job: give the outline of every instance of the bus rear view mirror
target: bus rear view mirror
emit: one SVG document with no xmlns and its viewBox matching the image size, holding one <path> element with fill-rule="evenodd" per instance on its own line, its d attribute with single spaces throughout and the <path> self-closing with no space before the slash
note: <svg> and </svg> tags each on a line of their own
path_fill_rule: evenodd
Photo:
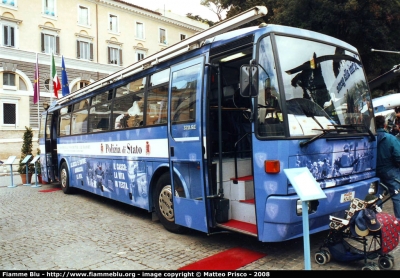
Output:
<svg viewBox="0 0 400 278">
<path fill-rule="evenodd" d="M 242 97 L 257 97 L 258 95 L 258 71 L 257 66 L 253 65 L 243 65 L 241 66 L 240 75 L 240 93 Z"/>
</svg>

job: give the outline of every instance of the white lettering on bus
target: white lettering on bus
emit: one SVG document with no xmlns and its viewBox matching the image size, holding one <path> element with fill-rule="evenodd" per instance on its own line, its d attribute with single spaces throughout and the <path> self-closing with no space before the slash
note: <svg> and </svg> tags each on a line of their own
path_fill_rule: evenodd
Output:
<svg viewBox="0 0 400 278">
<path fill-rule="evenodd" d="M 127 169 L 125 164 L 114 163 L 114 170 L 121 170 L 126 171 Z"/>
<path fill-rule="evenodd" d="M 126 182 L 119 181 L 115 181 L 115 187 L 118 187 L 124 189 L 128 189 L 128 186 Z"/>
<path fill-rule="evenodd" d="M 83 172 L 83 167 L 79 167 L 75 168 L 75 173 L 78 173 Z"/>
<path fill-rule="evenodd" d="M 73 168 L 81 165 L 86 164 L 86 158 L 82 159 L 81 159 L 77 161 L 73 162 L 71 162 L 71 167 Z"/>
</svg>

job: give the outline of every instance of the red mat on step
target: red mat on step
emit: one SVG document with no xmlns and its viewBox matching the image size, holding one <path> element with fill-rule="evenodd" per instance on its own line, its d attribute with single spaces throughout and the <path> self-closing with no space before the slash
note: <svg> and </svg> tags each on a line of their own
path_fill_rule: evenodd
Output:
<svg viewBox="0 0 400 278">
<path fill-rule="evenodd" d="M 39 190 L 39 192 L 47 193 L 50 192 L 61 190 L 60 188 L 53 188 L 51 189 Z"/>
<path fill-rule="evenodd" d="M 236 247 L 223 252 L 214 255 L 183 267 L 177 270 L 235 270 L 246 265 L 263 257 L 267 255 L 266 254 L 249 250 L 244 248 Z"/>
<path fill-rule="evenodd" d="M 253 204 L 255 204 L 255 200 L 254 199 L 250 199 L 248 200 L 241 200 L 238 202 Z"/>
<path fill-rule="evenodd" d="M 231 180 L 244 181 L 251 181 L 253 180 L 253 176 L 251 175 L 247 176 L 245 176 L 237 178 L 238 179 L 234 178 L 231 178 Z"/>
<path fill-rule="evenodd" d="M 257 234 L 257 229 L 256 225 L 248 223 L 235 220 L 230 220 L 222 225 L 227 226 L 229 227 L 238 229 L 243 230 L 250 232 L 254 234 Z"/>
</svg>

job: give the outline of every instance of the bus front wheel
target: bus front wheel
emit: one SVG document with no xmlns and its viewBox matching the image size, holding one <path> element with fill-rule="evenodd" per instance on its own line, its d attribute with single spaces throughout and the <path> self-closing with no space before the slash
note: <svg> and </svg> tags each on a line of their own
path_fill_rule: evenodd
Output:
<svg viewBox="0 0 400 278">
<path fill-rule="evenodd" d="M 73 190 L 72 189 L 69 185 L 69 173 L 67 164 L 64 162 L 63 164 L 62 162 L 60 173 L 60 179 L 61 187 L 64 193 L 67 194 L 71 194 Z"/>
<path fill-rule="evenodd" d="M 182 226 L 175 224 L 175 216 L 174 211 L 172 190 L 171 181 L 169 173 L 164 173 L 157 182 L 155 190 L 154 199 L 155 212 L 161 223 L 165 228 L 167 230 L 174 233 L 183 233 L 186 229 Z M 179 196 L 184 197 L 179 194 L 177 190 L 174 191 L 175 196 Z"/>
</svg>

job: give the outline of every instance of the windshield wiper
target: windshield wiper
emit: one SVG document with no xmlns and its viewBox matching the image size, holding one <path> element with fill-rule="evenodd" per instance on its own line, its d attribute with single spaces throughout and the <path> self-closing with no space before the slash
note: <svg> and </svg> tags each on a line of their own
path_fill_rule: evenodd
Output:
<svg viewBox="0 0 400 278">
<path fill-rule="evenodd" d="M 334 125 L 328 125 L 334 127 L 334 129 L 314 129 L 312 130 L 322 131 L 322 133 L 315 136 L 308 140 L 300 142 L 300 147 L 301 147 L 305 146 L 326 135 L 332 132 L 342 133 L 343 132 L 353 132 L 355 131 L 361 133 L 358 128 L 362 127 L 362 129 L 367 131 L 371 140 L 372 141 L 376 141 L 375 137 L 369 128 L 362 124 L 354 124 L 336 125 L 332 124 Z"/>
<path fill-rule="evenodd" d="M 331 132 L 339 132 L 342 130 L 334 129 L 311 129 L 313 130 L 322 131 L 322 133 L 315 136 L 308 140 L 300 142 L 300 147 L 303 147 L 309 144 Z"/>
</svg>

